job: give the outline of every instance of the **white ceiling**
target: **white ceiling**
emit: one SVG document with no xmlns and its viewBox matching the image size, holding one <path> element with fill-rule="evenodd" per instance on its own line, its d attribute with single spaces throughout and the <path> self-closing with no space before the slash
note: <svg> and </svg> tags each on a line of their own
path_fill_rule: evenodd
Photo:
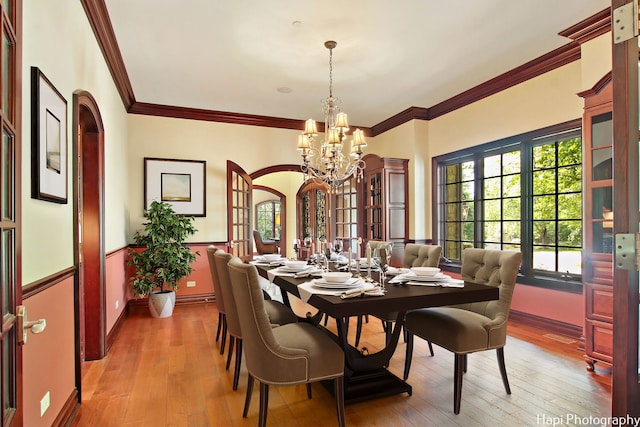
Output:
<svg viewBox="0 0 640 427">
<path fill-rule="evenodd" d="M 140 102 L 296 119 L 314 118 L 323 121 L 320 100 L 328 96 L 329 76 L 329 52 L 324 46 L 325 40 L 336 40 L 338 45 L 333 54 L 334 95 L 342 99 L 342 110 L 348 113 L 352 124 L 372 126 L 412 106 L 429 107 L 538 57 L 569 42 L 559 32 L 610 6 L 610 0 L 461 0 L 453 1 L 419 0 L 269 0 L 134 0 L 105 0 L 136 100 Z M 290 88 L 290 93 L 280 93 L 278 88 Z"/>
</svg>

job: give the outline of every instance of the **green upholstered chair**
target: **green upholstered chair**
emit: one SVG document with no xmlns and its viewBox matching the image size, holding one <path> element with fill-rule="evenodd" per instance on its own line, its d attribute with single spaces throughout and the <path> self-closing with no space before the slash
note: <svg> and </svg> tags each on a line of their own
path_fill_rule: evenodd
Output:
<svg viewBox="0 0 640 427">
<path fill-rule="evenodd" d="M 227 265 L 233 289 L 232 294 L 236 305 L 242 331 L 245 352 L 246 366 L 249 376 L 243 417 L 246 417 L 250 403 L 254 379 L 260 381 L 260 397 L 259 426 L 266 426 L 269 385 L 287 385 L 306 384 L 309 392 L 309 383 L 324 380 L 335 380 L 335 395 L 339 425 L 344 427 L 344 353 L 337 343 L 318 327 L 306 322 L 292 323 L 273 328 L 265 310 L 264 301 L 260 287 L 256 267 L 242 262 L 239 258 L 233 257 Z"/>
<path fill-rule="evenodd" d="M 238 315 L 234 301 L 231 296 L 233 291 L 227 268 L 228 261 L 232 258 L 232 255 L 222 250 L 217 250 L 214 255 L 218 273 L 220 289 L 223 295 L 227 296 L 226 301 L 226 317 L 227 327 L 229 334 L 229 345 L 226 368 L 229 369 L 231 359 L 235 343 L 235 362 L 234 371 L 233 390 L 237 390 L 242 357 L 242 335 Z M 271 324 L 274 326 L 290 323 L 296 323 L 298 319 L 291 309 L 278 301 L 272 300 L 265 300 L 265 307 Z"/>
<path fill-rule="evenodd" d="M 224 354 L 227 331 L 227 326 L 226 313 L 222 291 L 219 284 L 220 282 L 217 267 L 215 261 L 214 255 L 216 251 L 221 250 L 214 245 L 209 245 L 207 248 L 207 255 L 211 273 L 215 297 L 215 303 L 219 313 L 218 318 L 218 322 L 216 336 L 216 343 L 222 335 L 220 350 L 220 354 Z"/>
<path fill-rule="evenodd" d="M 412 356 L 414 335 L 447 349 L 455 354 L 454 377 L 454 413 L 458 414 L 460 410 L 462 379 L 463 374 L 466 370 L 466 357 L 470 353 L 492 349 L 496 349 L 499 368 L 507 395 L 511 393 L 507 376 L 504 359 L 504 349 L 507 333 L 507 322 L 514 288 L 522 257 L 521 252 L 467 248 L 463 253 L 461 274 L 464 281 L 499 287 L 500 291 L 498 300 L 443 307 L 426 308 L 411 311 L 406 314 L 404 327 L 407 332 L 407 340 L 404 379 L 408 377 Z"/>
</svg>

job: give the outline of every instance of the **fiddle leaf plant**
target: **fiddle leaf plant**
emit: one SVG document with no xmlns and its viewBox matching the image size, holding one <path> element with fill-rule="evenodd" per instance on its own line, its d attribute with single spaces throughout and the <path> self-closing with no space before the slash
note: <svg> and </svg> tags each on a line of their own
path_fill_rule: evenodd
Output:
<svg viewBox="0 0 640 427">
<path fill-rule="evenodd" d="M 148 209 L 144 211 L 144 217 L 146 221 L 142 230 L 138 230 L 133 237 L 135 244 L 145 248 L 141 251 L 130 249 L 128 263 L 135 268 L 134 275 L 129 279 L 136 298 L 143 298 L 156 289 L 161 291 L 170 290 L 177 290 L 179 280 L 189 275 L 193 270 L 191 266 L 199 252 L 192 252 L 184 241 L 187 237 L 192 235 L 197 231 L 193 224 L 195 217 L 178 215 L 169 203 L 153 201 Z"/>
</svg>

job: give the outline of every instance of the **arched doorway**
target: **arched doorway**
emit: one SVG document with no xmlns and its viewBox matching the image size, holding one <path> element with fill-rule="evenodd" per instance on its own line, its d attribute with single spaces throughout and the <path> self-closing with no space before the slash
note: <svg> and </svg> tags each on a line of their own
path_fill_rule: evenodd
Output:
<svg viewBox="0 0 640 427">
<path fill-rule="evenodd" d="M 103 358 L 106 352 L 105 345 L 105 265 L 104 230 L 104 127 L 96 101 L 87 91 L 76 91 L 73 97 L 73 177 L 74 203 L 74 264 L 77 269 L 76 280 L 76 327 L 78 339 L 76 345 L 77 371 L 83 361 Z M 80 391 L 82 372 L 76 372 L 76 382 Z"/>
</svg>

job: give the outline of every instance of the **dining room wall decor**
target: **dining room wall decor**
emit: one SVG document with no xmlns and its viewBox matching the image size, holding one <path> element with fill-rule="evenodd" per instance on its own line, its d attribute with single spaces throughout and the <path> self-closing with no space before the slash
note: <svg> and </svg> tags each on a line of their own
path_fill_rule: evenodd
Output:
<svg viewBox="0 0 640 427">
<path fill-rule="evenodd" d="M 38 67 L 31 67 L 31 136 L 32 140 L 31 169 L 32 198 L 58 203 L 66 204 L 68 200 L 67 161 L 67 103 L 65 99 Z"/>
<path fill-rule="evenodd" d="M 198 160 L 189 160 L 150 158 L 144 157 L 144 208 L 148 209 L 153 200 L 170 203 L 176 213 L 183 215 L 206 217 L 206 161 Z"/>
</svg>

